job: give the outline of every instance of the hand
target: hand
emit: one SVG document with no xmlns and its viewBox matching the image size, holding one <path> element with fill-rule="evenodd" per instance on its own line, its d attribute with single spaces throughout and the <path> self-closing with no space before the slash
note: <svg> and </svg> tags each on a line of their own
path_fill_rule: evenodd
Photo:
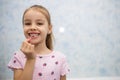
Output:
<svg viewBox="0 0 120 80">
<path fill-rule="evenodd" d="M 32 39 L 28 39 L 23 42 L 20 50 L 26 55 L 27 59 L 35 59 L 35 55 L 36 57 L 34 49 L 34 45 L 30 44 L 30 40 Z"/>
</svg>

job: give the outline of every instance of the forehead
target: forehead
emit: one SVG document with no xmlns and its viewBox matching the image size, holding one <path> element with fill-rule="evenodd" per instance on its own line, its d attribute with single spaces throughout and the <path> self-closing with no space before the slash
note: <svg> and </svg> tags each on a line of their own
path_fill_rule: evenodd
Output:
<svg viewBox="0 0 120 80">
<path fill-rule="evenodd" d="M 49 13 L 46 9 L 37 7 L 34 7 L 27 9 L 24 14 L 24 16 L 27 12 L 33 10 L 31 11 L 35 11 L 41 13 L 47 18 L 49 15 Z"/>
<path fill-rule="evenodd" d="M 24 19 L 45 19 L 46 17 L 42 12 L 34 9 L 31 9 L 27 11 L 24 16 Z"/>
</svg>

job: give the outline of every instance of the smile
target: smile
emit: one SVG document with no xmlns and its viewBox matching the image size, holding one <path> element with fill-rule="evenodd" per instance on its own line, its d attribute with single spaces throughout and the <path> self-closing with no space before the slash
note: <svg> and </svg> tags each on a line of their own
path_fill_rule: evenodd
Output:
<svg viewBox="0 0 120 80">
<path fill-rule="evenodd" d="M 28 35 L 32 38 L 36 38 L 41 34 L 39 33 L 28 33 Z"/>
</svg>

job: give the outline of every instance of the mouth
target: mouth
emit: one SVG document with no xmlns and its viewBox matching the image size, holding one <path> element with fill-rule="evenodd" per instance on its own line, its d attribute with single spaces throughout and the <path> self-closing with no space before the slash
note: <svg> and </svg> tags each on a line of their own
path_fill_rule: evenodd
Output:
<svg viewBox="0 0 120 80">
<path fill-rule="evenodd" d="M 36 38 L 41 34 L 36 32 L 35 32 L 32 32 L 28 33 L 29 37 L 32 38 Z"/>
</svg>

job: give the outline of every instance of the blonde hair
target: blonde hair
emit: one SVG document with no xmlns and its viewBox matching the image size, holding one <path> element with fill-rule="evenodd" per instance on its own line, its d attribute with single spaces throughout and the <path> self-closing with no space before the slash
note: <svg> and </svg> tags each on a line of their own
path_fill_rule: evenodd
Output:
<svg viewBox="0 0 120 80">
<path fill-rule="evenodd" d="M 43 15 L 44 14 L 47 20 L 49 25 L 51 25 L 51 27 L 52 27 L 50 15 L 47 9 L 44 7 L 40 5 L 34 5 L 25 10 L 24 15 L 23 13 L 22 23 L 24 23 L 24 16 L 26 13 L 28 11 L 32 9 L 40 11 Z M 46 45 L 48 49 L 53 50 L 53 39 L 54 37 L 52 31 L 50 35 L 49 33 L 46 38 Z"/>
</svg>

